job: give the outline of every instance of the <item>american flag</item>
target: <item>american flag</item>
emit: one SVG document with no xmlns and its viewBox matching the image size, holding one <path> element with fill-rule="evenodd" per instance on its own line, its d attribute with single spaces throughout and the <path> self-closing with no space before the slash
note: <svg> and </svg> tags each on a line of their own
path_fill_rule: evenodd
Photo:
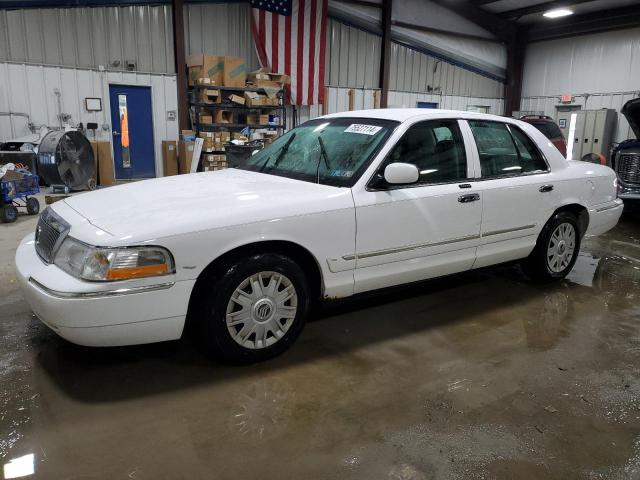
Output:
<svg viewBox="0 0 640 480">
<path fill-rule="evenodd" d="M 251 0 L 252 12 L 252 28 L 255 45 L 261 65 L 270 68 L 274 72 L 290 75 L 291 84 L 287 87 L 291 104 L 300 105 L 322 104 L 324 99 L 324 82 L 327 14 L 327 0 Z"/>
</svg>

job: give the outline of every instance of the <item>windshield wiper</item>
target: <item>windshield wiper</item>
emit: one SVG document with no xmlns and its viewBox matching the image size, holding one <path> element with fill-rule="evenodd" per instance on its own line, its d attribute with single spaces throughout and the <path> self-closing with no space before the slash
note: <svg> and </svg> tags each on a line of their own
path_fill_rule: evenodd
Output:
<svg viewBox="0 0 640 480">
<path fill-rule="evenodd" d="M 273 167 L 277 166 L 280 161 L 286 152 L 287 152 L 290 145 L 295 137 L 297 133 L 294 132 L 280 150 L 276 158 Z M 259 170 L 259 172 L 263 172 L 270 160 L 272 156 L 268 156 L 266 160 L 263 164 Z"/>
<path fill-rule="evenodd" d="M 317 175 L 317 183 L 320 183 L 320 179 L 319 175 L 320 169 L 320 160 L 323 159 L 326 167 L 329 172 L 331 168 L 329 164 L 328 156 L 322 139 L 319 135 L 318 137 L 318 141 L 320 148 L 321 155 L 318 158 L 316 177 Z"/>
</svg>

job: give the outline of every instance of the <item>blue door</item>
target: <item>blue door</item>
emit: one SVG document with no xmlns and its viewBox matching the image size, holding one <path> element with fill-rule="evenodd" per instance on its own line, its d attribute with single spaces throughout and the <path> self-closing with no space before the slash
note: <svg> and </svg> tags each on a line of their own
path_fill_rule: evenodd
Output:
<svg viewBox="0 0 640 480">
<path fill-rule="evenodd" d="M 110 101 L 114 157 L 115 175 L 117 179 L 138 179 L 155 177 L 155 161 L 151 96 L 151 87 L 142 86 L 110 85 Z"/>
</svg>

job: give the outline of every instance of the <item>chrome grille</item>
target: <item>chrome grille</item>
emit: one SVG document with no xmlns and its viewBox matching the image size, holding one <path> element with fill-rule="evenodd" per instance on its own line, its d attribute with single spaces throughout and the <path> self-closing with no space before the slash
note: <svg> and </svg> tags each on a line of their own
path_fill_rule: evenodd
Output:
<svg viewBox="0 0 640 480">
<path fill-rule="evenodd" d="M 35 235 L 35 247 L 38 254 L 46 263 L 51 263 L 58 247 L 68 232 L 70 227 L 69 224 L 51 210 L 51 208 L 47 208 L 42 213 L 38 222 Z"/>
<path fill-rule="evenodd" d="M 620 153 L 616 165 L 616 171 L 621 181 L 625 183 L 633 183 L 640 184 L 640 154 L 636 153 Z"/>
</svg>

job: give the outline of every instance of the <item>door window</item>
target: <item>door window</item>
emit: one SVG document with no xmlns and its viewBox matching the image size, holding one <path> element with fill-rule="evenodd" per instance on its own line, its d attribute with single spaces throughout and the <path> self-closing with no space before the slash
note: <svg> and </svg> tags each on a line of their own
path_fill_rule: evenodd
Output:
<svg viewBox="0 0 640 480">
<path fill-rule="evenodd" d="M 409 128 L 393 149 L 386 164 L 402 162 L 416 165 L 420 173 L 418 184 L 429 184 L 453 182 L 467 178 L 467 163 L 464 143 L 457 120 L 438 120 L 419 123 Z"/>
<path fill-rule="evenodd" d="M 547 171 L 547 165 L 541 154 L 533 142 L 521 131 L 517 127 L 509 126 L 501 122 L 485 121 L 468 121 L 474 136 L 480 157 L 481 173 L 482 177 L 495 177 L 543 171 Z"/>
</svg>

